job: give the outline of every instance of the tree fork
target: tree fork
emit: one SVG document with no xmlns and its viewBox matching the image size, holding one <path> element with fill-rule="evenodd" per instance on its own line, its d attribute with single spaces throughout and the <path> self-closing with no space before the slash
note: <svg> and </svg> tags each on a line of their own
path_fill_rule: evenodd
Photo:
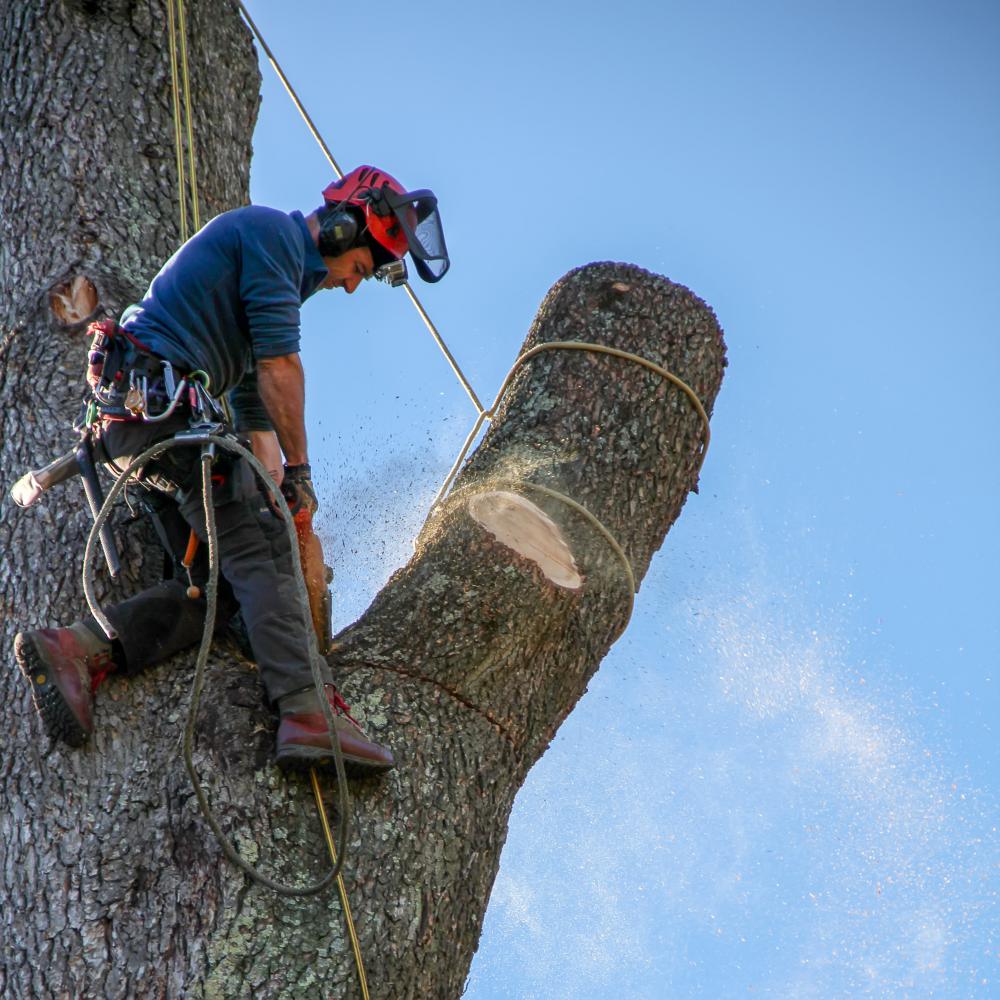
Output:
<svg viewBox="0 0 1000 1000">
<path fill-rule="evenodd" d="M 618 539 L 639 581 L 693 484 L 703 428 L 685 395 L 635 364 L 608 357 L 553 351 L 535 357 L 520 371 L 492 427 L 419 540 L 415 555 L 344 635 L 332 663 L 366 728 L 392 745 L 401 766 L 385 779 L 354 783 L 357 821 L 346 876 L 374 996 L 392 998 L 457 997 L 467 976 L 517 789 L 624 625 L 629 600 L 622 566 L 603 538 L 573 510 L 517 484 L 551 485 L 590 509 Z M 0 654 L 11 667 L 0 675 L 5 737 L 0 763 L 0 996 L 44 998 L 357 996 L 356 980 L 335 896 L 289 902 L 252 887 L 226 864 L 193 799 L 178 747 L 193 655 L 183 655 L 139 678 L 111 678 L 98 695 L 95 738 L 80 752 L 46 744 L 9 651 L 16 629 L 71 621 L 84 610 L 78 572 L 88 523 L 75 485 L 27 513 L 0 506 Z M 0 454 L 4 491 L 17 476 L 67 448 L 87 345 L 78 334 L 89 313 L 114 313 L 134 298 L 177 242 L 177 214 L 162 0 L 33 0 L 0 9 L 0 129 L 7 137 L 0 159 Z M 224 824 L 249 859 L 283 879 L 312 880 L 327 864 L 307 782 L 282 775 L 271 764 L 274 726 L 253 667 L 222 642 L 213 659 L 195 758 Z M 634 267 L 604 264 L 573 271 L 547 297 L 527 341 L 579 340 L 605 343 L 649 358 L 687 380 L 710 410 L 721 379 L 724 347 L 711 311 L 687 290 Z M 187 0 L 200 179 L 206 217 L 243 202 L 256 101 L 256 64 L 232 2 Z M 141 586 L 152 565 L 131 528 L 123 548 L 128 585 Z M 523 519 L 505 527 L 498 495 L 512 493 L 535 527 L 525 548 Z M 540 561 L 537 542 L 564 573 Z"/>
</svg>

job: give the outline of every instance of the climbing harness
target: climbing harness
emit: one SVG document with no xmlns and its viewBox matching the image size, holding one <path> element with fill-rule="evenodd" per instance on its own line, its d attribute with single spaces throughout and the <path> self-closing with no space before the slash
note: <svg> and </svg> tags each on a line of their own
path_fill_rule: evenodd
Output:
<svg viewBox="0 0 1000 1000">
<path fill-rule="evenodd" d="M 76 427 L 83 431 L 97 420 L 154 423 L 168 420 L 185 397 L 192 410 L 208 410 L 221 420 L 227 416 L 221 405 L 208 394 L 209 378 L 206 372 L 199 370 L 183 375 L 176 371 L 171 363 L 152 354 L 149 347 L 110 318 L 90 324 L 87 332 L 93 335 L 88 358 L 87 380 L 93 396 Z M 157 413 L 153 411 L 156 404 L 163 408 Z"/>
</svg>

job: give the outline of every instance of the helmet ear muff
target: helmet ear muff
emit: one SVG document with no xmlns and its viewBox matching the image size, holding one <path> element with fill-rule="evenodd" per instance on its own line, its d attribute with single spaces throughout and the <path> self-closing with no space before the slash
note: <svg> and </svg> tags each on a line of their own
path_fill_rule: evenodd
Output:
<svg viewBox="0 0 1000 1000">
<path fill-rule="evenodd" d="M 359 223 L 354 211 L 336 204 L 327 206 L 318 213 L 320 230 L 317 244 L 320 255 L 324 257 L 336 257 L 346 252 L 355 245 L 359 232 Z"/>
</svg>

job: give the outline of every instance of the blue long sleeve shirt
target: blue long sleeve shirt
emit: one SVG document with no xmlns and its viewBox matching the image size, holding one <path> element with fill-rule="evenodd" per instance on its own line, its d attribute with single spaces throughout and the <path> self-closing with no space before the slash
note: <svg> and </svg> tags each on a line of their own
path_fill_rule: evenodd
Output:
<svg viewBox="0 0 1000 1000">
<path fill-rule="evenodd" d="M 286 213 L 261 206 L 247 206 L 218 215 L 176 251 L 153 279 L 142 301 L 127 308 L 120 322 L 155 354 L 184 371 L 204 370 L 210 378 L 210 390 L 217 398 L 230 391 L 238 428 L 244 430 L 271 429 L 256 389 L 255 360 L 298 353 L 300 342 L 300 307 L 319 287 L 328 273 L 301 213 Z"/>
</svg>

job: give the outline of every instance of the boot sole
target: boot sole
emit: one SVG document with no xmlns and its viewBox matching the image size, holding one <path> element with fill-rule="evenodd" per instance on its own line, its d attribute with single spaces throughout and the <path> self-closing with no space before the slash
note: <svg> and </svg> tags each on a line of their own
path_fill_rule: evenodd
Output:
<svg viewBox="0 0 1000 1000">
<path fill-rule="evenodd" d="M 277 750 L 274 763 L 283 768 L 304 770 L 315 767 L 333 770 L 335 766 L 335 757 L 330 750 L 298 744 L 294 749 Z M 346 774 L 355 777 L 361 777 L 381 773 L 394 767 L 395 763 L 383 763 L 345 753 L 343 753 Z"/>
<path fill-rule="evenodd" d="M 72 747 L 82 747 L 90 734 L 83 727 L 70 708 L 58 687 L 51 681 L 51 670 L 39 653 L 31 637 L 21 632 L 15 638 L 14 647 L 15 657 L 22 673 L 30 685 L 33 702 L 50 739 L 62 741 Z"/>
</svg>

